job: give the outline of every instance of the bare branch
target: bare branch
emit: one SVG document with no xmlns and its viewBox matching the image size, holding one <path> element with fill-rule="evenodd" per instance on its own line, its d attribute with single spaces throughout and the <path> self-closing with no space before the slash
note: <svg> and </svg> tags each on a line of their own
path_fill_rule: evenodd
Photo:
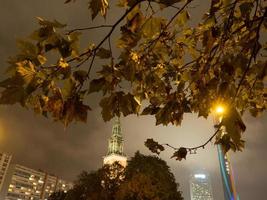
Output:
<svg viewBox="0 0 267 200">
<path fill-rule="evenodd" d="M 109 47 L 111 55 L 111 64 L 113 65 L 114 64 L 114 60 L 112 48 L 111 41 L 111 37 L 109 37 L 108 40 Z"/>
<path fill-rule="evenodd" d="M 210 138 L 204 143 L 198 146 L 192 147 L 183 147 L 185 148 L 189 151 L 198 151 L 196 150 L 205 148 L 206 145 L 213 140 L 214 137 L 220 132 L 221 128 L 222 127 L 217 128 L 216 130 Z M 165 143 L 166 144 L 160 144 L 171 148 L 174 150 L 178 150 L 180 148 L 176 147 L 175 147 L 169 144 Z"/>
<path fill-rule="evenodd" d="M 68 35 L 74 32 L 79 31 L 89 30 L 101 28 L 109 28 L 113 26 L 111 25 L 101 25 L 99 26 L 95 26 L 82 28 L 78 28 L 71 30 L 70 31 L 66 33 Z"/>
</svg>

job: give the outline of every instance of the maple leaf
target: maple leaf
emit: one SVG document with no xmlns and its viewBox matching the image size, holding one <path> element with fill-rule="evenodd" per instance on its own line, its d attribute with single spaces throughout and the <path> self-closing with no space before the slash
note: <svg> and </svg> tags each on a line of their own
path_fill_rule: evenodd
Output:
<svg viewBox="0 0 267 200">
<path fill-rule="evenodd" d="M 106 17 L 107 11 L 109 5 L 108 0 L 90 0 L 89 5 L 89 7 L 91 11 L 92 21 L 99 13 L 104 17 Z"/>
</svg>

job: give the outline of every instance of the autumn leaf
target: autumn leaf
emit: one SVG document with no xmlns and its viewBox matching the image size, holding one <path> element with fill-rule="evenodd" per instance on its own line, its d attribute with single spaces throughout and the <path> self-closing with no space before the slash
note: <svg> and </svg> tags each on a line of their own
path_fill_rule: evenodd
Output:
<svg viewBox="0 0 267 200">
<path fill-rule="evenodd" d="M 69 64 L 62 58 L 61 57 L 58 63 L 58 66 L 64 69 L 69 67 Z"/>
<path fill-rule="evenodd" d="M 87 119 L 88 111 L 92 109 L 87 105 L 84 104 L 79 98 L 74 96 L 74 97 L 68 99 L 64 104 L 64 108 L 63 112 L 62 121 L 66 127 L 73 121 L 80 121 L 86 123 L 87 121 Z"/>
<path fill-rule="evenodd" d="M 89 93 L 97 92 L 104 89 L 106 87 L 106 83 L 105 78 L 98 78 L 100 79 L 95 79 L 90 82 Z"/>
<path fill-rule="evenodd" d="M 143 32 L 144 37 L 151 38 L 151 39 L 159 35 L 160 34 L 163 22 L 163 19 L 158 17 L 153 17 L 149 19 L 144 23 L 142 30 L 142 34 Z"/>
<path fill-rule="evenodd" d="M 148 138 L 145 142 L 145 146 L 153 153 L 155 153 L 159 155 L 162 150 L 163 152 L 165 148 L 157 142 L 155 141 L 151 138 L 149 140 Z"/>
<path fill-rule="evenodd" d="M 113 94 L 108 97 L 103 98 L 100 102 L 99 104 L 102 108 L 101 114 L 104 121 L 108 121 L 112 119 L 115 115 L 119 116 L 119 111 L 118 107 L 117 98 L 115 94 Z"/>
<path fill-rule="evenodd" d="M 129 92 L 128 94 L 120 96 L 119 94 L 118 98 L 119 102 L 118 103 L 120 111 L 122 112 L 124 116 L 126 116 L 130 114 L 137 114 L 141 106 L 140 101 L 136 100 L 138 99 L 131 94 Z"/>
<path fill-rule="evenodd" d="M 23 106 L 26 94 L 26 93 L 23 87 L 16 86 L 18 87 L 13 86 L 6 89 L 1 92 L 0 103 L 1 104 L 7 104 L 11 105 L 17 103 L 21 103 Z"/>
<path fill-rule="evenodd" d="M 175 158 L 177 160 L 181 161 L 182 159 L 186 159 L 187 153 L 187 149 L 183 147 L 181 147 L 176 151 L 175 151 L 171 158 Z"/>
<path fill-rule="evenodd" d="M 100 14 L 104 17 L 106 16 L 108 7 L 109 5 L 108 0 L 90 0 L 89 5 L 89 7 L 91 11 L 92 20 L 97 16 L 100 11 Z"/>
<path fill-rule="evenodd" d="M 161 108 L 151 105 L 143 109 L 142 113 L 140 114 L 143 115 L 152 115 L 156 114 L 159 110 Z"/>
<path fill-rule="evenodd" d="M 67 99 L 68 98 L 72 96 L 75 91 L 76 87 L 76 82 L 74 78 L 72 77 L 67 78 L 69 79 L 64 80 L 64 86 L 62 90 L 62 93 L 63 97 Z"/>
<path fill-rule="evenodd" d="M 178 16 L 176 22 L 178 26 L 184 26 L 189 19 L 190 19 L 190 15 L 189 15 L 188 11 L 185 11 L 185 10 L 181 12 Z"/>
<path fill-rule="evenodd" d="M 227 113 L 223 118 L 221 124 L 221 125 L 225 127 L 225 130 L 229 138 L 229 141 L 230 139 L 239 151 L 242 147 L 242 144 L 241 133 L 245 131 L 246 129 L 246 127 L 242 120 L 241 116 L 240 115 L 237 110 L 233 107 L 230 107 Z M 227 147 L 226 149 L 228 149 Z"/>
<path fill-rule="evenodd" d="M 58 20 L 51 21 L 44 19 L 41 17 L 37 17 L 38 21 L 41 26 L 45 26 L 58 28 L 62 28 L 66 27 L 66 24 L 63 24 L 57 21 Z"/>
<path fill-rule="evenodd" d="M 56 120 L 61 119 L 62 117 L 63 110 L 64 106 L 64 102 L 61 94 L 59 91 L 56 91 L 54 95 L 50 97 L 49 98 L 47 102 L 46 109 L 49 113 L 51 113 L 53 118 Z"/>
<path fill-rule="evenodd" d="M 64 3 L 66 4 L 71 2 L 75 2 L 77 0 L 66 0 Z"/>
<path fill-rule="evenodd" d="M 73 76 L 75 79 L 76 80 L 81 84 L 83 84 L 83 83 L 87 78 L 87 71 L 82 70 L 78 70 L 74 72 L 73 71 Z"/>
<path fill-rule="evenodd" d="M 18 74 L 22 77 L 26 84 L 28 84 L 32 81 L 36 74 L 35 66 L 29 61 L 25 61 L 17 63 L 17 67 L 16 70 Z"/>
<path fill-rule="evenodd" d="M 110 50 L 108 50 L 104 48 L 101 47 L 101 49 L 100 47 L 96 54 L 97 56 L 103 59 L 106 59 L 111 57 L 111 53 Z"/>
<path fill-rule="evenodd" d="M 183 1 L 181 0 L 153 0 L 160 3 L 161 4 L 162 4 L 167 7 L 179 2 Z"/>
</svg>

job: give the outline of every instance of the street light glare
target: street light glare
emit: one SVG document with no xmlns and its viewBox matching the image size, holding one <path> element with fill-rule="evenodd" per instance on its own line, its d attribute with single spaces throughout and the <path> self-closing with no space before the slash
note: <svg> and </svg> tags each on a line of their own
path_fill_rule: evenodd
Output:
<svg viewBox="0 0 267 200">
<path fill-rule="evenodd" d="M 223 114 L 225 110 L 223 106 L 222 105 L 218 105 L 216 108 L 216 113 L 219 114 Z"/>
</svg>

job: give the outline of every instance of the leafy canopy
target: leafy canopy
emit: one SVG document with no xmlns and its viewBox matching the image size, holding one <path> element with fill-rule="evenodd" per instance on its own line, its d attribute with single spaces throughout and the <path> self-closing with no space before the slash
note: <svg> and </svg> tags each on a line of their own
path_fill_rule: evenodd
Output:
<svg viewBox="0 0 267 200">
<path fill-rule="evenodd" d="M 157 125 L 181 124 L 184 113 L 197 113 L 199 117 L 207 117 L 211 114 L 214 103 L 223 103 L 229 109 L 220 125 L 226 127 L 227 133 L 222 137 L 216 137 L 216 143 L 222 144 L 226 151 L 230 149 L 241 150 L 245 144 L 240 134 L 245 131 L 245 126 L 240 116 L 247 110 L 253 117 L 266 110 L 267 91 L 266 86 L 267 60 L 267 46 L 266 39 L 262 36 L 266 34 L 267 24 L 267 8 L 265 2 L 258 0 L 208 0 L 209 5 L 203 13 L 201 19 L 191 19 L 190 12 L 198 12 L 198 8 L 190 7 L 198 0 L 117 0 L 116 5 L 126 12 L 111 25 L 103 24 L 98 26 L 74 29 L 66 32 L 66 25 L 55 20 L 51 21 L 38 17 L 39 28 L 33 32 L 29 38 L 18 41 L 19 53 L 10 58 L 7 73 L 7 78 L 0 83 L 2 88 L 0 100 L 0 104 L 12 104 L 19 103 L 24 107 L 32 109 L 36 112 L 64 123 L 65 126 L 74 121 L 87 121 L 87 113 L 90 109 L 90 93 L 99 92 L 103 94 L 100 104 L 104 121 L 111 120 L 114 116 L 136 114 L 155 116 Z M 108 30 L 106 36 L 98 43 L 89 42 L 87 49 L 80 49 L 79 42 L 80 35 L 88 33 L 92 29 Z M 111 1 L 107 0 L 89 0 L 88 5 L 91 14 L 92 20 L 99 16 L 107 17 Z M 98 66 L 96 76 L 90 73 L 96 59 L 106 62 L 102 67 Z M 120 29 L 120 36 L 113 41 L 111 37 L 115 29 Z M 185 158 L 187 152 L 181 149 L 179 155 Z M 68 0 L 64 3 L 70 3 L 76 0 Z"/>
</svg>

